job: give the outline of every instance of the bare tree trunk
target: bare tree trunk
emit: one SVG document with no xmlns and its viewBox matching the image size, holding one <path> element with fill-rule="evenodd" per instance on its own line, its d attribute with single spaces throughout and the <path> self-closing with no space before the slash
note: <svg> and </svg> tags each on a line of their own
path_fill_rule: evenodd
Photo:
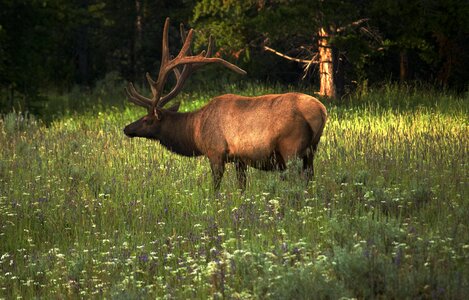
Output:
<svg viewBox="0 0 469 300">
<path fill-rule="evenodd" d="M 336 47 L 332 46 L 333 62 L 333 68 L 334 72 L 333 73 L 335 89 L 336 93 L 336 97 L 339 98 L 345 93 L 345 84 L 344 63 L 340 56 L 340 51 Z"/>
<path fill-rule="evenodd" d="M 89 40 L 88 33 L 89 32 L 88 25 L 85 23 L 79 25 L 77 32 L 76 39 L 76 45 L 75 43 L 76 51 L 76 59 L 77 57 L 76 63 L 78 70 L 78 82 L 85 85 L 89 83 L 89 43 L 88 38 Z M 88 0 L 83 0 L 79 2 L 82 9 L 87 9 L 88 4 Z"/>
<path fill-rule="evenodd" d="M 319 31 L 319 40 L 318 44 L 319 52 L 319 65 L 320 85 L 320 89 L 319 94 L 325 96 L 332 98 L 335 98 L 337 94 L 336 91 L 335 81 L 334 79 L 333 50 L 328 41 L 329 35 L 322 27 Z"/>
<path fill-rule="evenodd" d="M 87 25 L 82 25 L 78 32 L 77 45 L 77 52 L 79 79 L 80 84 L 89 84 L 89 70 L 88 65 L 89 67 L 88 52 L 88 30 Z"/>
<path fill-rule="evenodd" d="M 400 81 L 403 82 L 407 80 L 408 76 L 408 60 L 407 51 L 404 49 L 403 48 L 400 52 Z"/>
<path fill-rule="evenodd" d="M 460 59 L 458 59 L 458 49 L 455 45 L 453 41 L 445 35 L 440 33 L 435 34 L 438 45 L 439 51 L 439 59 L 441 59 L 442 64 L 437 74 L 437 79 L 442 86 L 447 86 L 448 82 L 453 71 L 454 66 L 458 64 L 458 63 L 462 64 Z"/>
<path fill-rule="evenodd" d="M 135 80 L 136 74 L 140 74 L 138 56 L 139 58 L 139 50 L 141 46 L 142 36 L 143 19 L 142 14 L 142 9 L 143 9 L 141 0 L 135 0 L 135 17 L 134 30 L 132 38 L 132 43 L 130 51 L 131 51 L 130 55 L 131 63 L 131 69 L 132 75 L 131 73 L 132 80 Z"/>
<path fill-rule="evenodd" d="M 142 28 L 143 24 L 142 7 L 142 1 L 140 0 L 135 0 L 136 16 L 135 27 L 137 40 L 140 44 L 142 37 Z"/>
<path fill-rule="evenodd" d="M 10 84 L 9 89 L 10 94 L 9 92 L 10 107 L 15 109 L 14 105 L 15 99 L 14 100 L 15 95 L 14 97 L 14 92 L 15 92 L 13 84 Z"/>
</svg>

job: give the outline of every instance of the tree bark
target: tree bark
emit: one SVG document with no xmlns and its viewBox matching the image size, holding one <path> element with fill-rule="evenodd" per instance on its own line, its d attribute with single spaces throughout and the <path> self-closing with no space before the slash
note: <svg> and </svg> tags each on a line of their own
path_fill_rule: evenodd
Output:
<svg viewBox="0 0 469 300">
<path fill-rule="evenodd" d="M 333 76 L 335 89 L 336 93 L 335 97 L 340 98 L 343 94 L 344 96 L 345 88 L 345 80 L 344 67 L 344 63 L 340 56 L 340 51 L 336 47 L 332 46 L 333 62 Z"/>
<path fill-rule="evenodd" d="M 337 95 L 336 91 L 336 87 L 334 77 L 334 65 L 333 50 L 328 41 L 329 35 L 324 28 L 320 28 L 319 33 L 319 39 L 318 43 L 319 53 L 319 65 L 320 85 L 320 89 L 319 94 L 326 97 L 335 98 Z"/>
<path fill-rule="evenodd" d="M 344 92 L 344 75 L 343 64 L 340 58 L 340 54 L 338 49 L 329 43 L 329 39 L 332 35 L 323 28 L 320 27 L 318 41 L 318 54 L 314 56 L 309 60 L 301 59 L 292 57 L 277 51 L 265 45 L 263 46 L 264 50 L 269 51 L 279 56 L 288 60 L 304 64 L 305 74 L 311 64 L 319 64 L 320 86 L 319 95 L 325 96 L 331 98 L 337 98 L 342 96 Z"/>
<path fill-rule="evenodd" d="M 400 52 L 400 77 L 399 77 L 401 82 L 405 82 L 407 80 L 408 76 L 408 61 L 407 50 L 403 49 Z"/>
<path fill-rule="evenodd" d="M 88 31 L 89 33 L 88 25 L 85 23 L 79 25 L 77 32 L 76 41 L 76 48 L 78 75 L 78 83 L 87 85 L 89 82 L 89 40 Z M 80 3 L 80 8 L 87 9 L 88 5 L 88 0 L 81 0 Z"/>
<path fill-rule="evenodd" d="M 77 58 L 79 77 L 78 82 L 82 84 L 89 84 L 89 70 L 88 47 L 88 30 L 87 25 L 81 25 L 81 28 L 79 28 L 77 42 Z"/>
<path fill-rule="evenodd" d="M 132 80 L 135 80 L 137 75 L 141 73 L 139 69 L 139 54 L 141 46 L 142 40 L 143 20 L 142 11 L 143 9 L 141 0 L 135 0 L 135 17 L 133 35 L 132 37 L 130 53 L 131 75 Z"/>
</svg>

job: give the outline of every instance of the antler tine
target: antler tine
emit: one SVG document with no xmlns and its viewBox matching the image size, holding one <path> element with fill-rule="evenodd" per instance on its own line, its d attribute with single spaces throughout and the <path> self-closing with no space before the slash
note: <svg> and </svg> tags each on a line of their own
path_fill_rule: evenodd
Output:
<svg viewBox="0 0 469 300">
<path fill-rule="evenodd" d="M 166 66 L 172 61 L 170 57 L 168 41 L 169 23 L 170 20 L 168 16 L 165 21 L 163 32 L 162 45 L 162 54 L 160 70 L 158 76 L 158 78 L 156 82 L 152 80 L 150 76 L 147 76 L 147 80 L 149 81 L 151 88 L 153 96 L 152 101 L 152 107 L 151 105 L 152 110 L 157 106 L 166 80 L 167 73 Z"/>
<path fill-rule="evenodd" d="M 214 42 L 212 38 L 212 35 L 210 35 L 209 38 L 206 54 L 205 56 L 207 57 L 211 57 L 212 55 L 213 50 L 214 46 Z"/>
<path fill-rule="evenodd" d="M 144 107 L 149 108 L 151 107 L 153 103 L 151 99 L 145 97 L 139 94 L 132 83 L 128 83 L 128 88 L 124 88 L 129 100 L 137 105 Z"/>
<path fill-rule="evenodd" d="M 184 28 L 184 24 L 182 23 L 180 23 L 180 32 L 182 44 L 186 41 L 187 37 L 187 33 Z M 192 55 L 192 53 L 190 49 L 188 51 L 189 56 L 190 55 Z"/>
<path fill-rule="evenodd" d="M 167 94 L 161 98 L 158 104 L 158 107 L 162 107 L 166 104 L 178 94 L 180 90 L 183 86 L 186 80 L 192 72 L 192 71 L 189 65 L 185 65 L 182 72 L 180 72 L 176 67 L 174 70 L 175 75 L 177 81 L 175 87 Z"/>
<path fill-rule="evenodd" d="M 153 99 L 146 98 L 138 93 L 131 82 L 127 88 L 125 90 L 129 100 L 138 105 L 149 108 L 155 106 L 158 98 L 160 97 L 160 93 L 157 87 L 155 82 L 147 72 L 146 77 L 151 89 L 153 95 Z M 161 65 L 165 64 L 169 59 L 168 35 L 169 27 L 169 17 L 165 21 L 163 32 L 162 52 L 162 56 Z"/>
<path fill-rule="evenodd" d="M 159 74 L 158 79 L 155 85 L 153 85 L 157 93 L 153 95 L 153 109 L 156 107 L 162 107 L 161 100 L 160 96 L 167 78 L 169 71 L 173 69 L 179 65 L 178 61 L 186 56 L 186 54 L 191 45 L 193 34 L 193 30 L 191 29 L 188 34 L 180 51 L 176 58 L 169 60 L 169 50 L 167 40 L 168 40 L 168 36 L 169 18 L 167 18 L 165 24 L 163 39 L 163 54 L 162 61 Z"/>
<path fill-rule="evenodd" d="M 179 70 L 177 65 L 172 67 L 176 77 L 176 84 L 174 88 L 166 95 L 160 98 L 157 104 L 158 107 L 162 107 L 177 95 L 180 90 L 184 84 L 185 81 L 193 71 L 191 64 L 184 64 L 182 72 Z M 183 45 L 177 57 L 170 62 L 175 62 L 176 60 L 187 56 L 192 57 L 191 44 L 193 36 L 193 31 L 191 28 L 188 33 L 184 30 L 184 26 L 181 22 L 180 26 L 180 30 L 181 40 Z"/>
<path fill-rule="evenodd" d="M 179 69 L 178 68 L 174 68 L 173 71 L 175 75 L 176 79 L 177 80 L 179 80 L 180 79 L 182 75 Z M 184 72 L 184 69 L 183 70 Z"/>
<path fill-rule="evenodd" d="M 162 51 L 162 58 L 161 63 L 162 65 L 167 63 L 170 60 L 169 53 L 168 39 L 169 25 L 170 20 L 168 16 L 165 21 L 163 32 Z"/>
<path fill-rule="evenodd" d="M 174 67 L 173 71 L 175 74 L 176 80 L 176 84 L 174 88 L 166 95 L 161 98 L 158 104 L 159 107 L 162 107 L 175 97 L 179 91 L 183 86 L 185 81 L 196 68 L 194 64 L 185 64 L 183 67 L 181 72 L 178 67 Z M 180 25 L 180 32 L 181 40 L 183 45 L 180 52 L 178 56 L 182 53 L 192 56 L 192 52 L 190 47 L 190 43 L 192 38 L 193 31 L 192 28 L 189 32 L 190 36 L 190 41 L 188 39 L 188 35 L 184 27 L 183 22 Z M 184 47 L 187 48 L 184 53 Z M 189 45 L 187 42 L 189 41 Z"/>
<path fill-rule="evenodd" d="M 175 58 L 170 57 L 168 44 L 169 18 L 167 18 L 165 22 L 163 33 L 162 54 L 161 65 L 156 83 L 147 73 L 147 79 L 152 89 L 153 97 L 151 100 L 151 108 L 162 107 L 177 95 L 180 91 L 188 77 L 196 70 L 202 66 L 209 63 L 217 63 L 221 64 L 235 72 L 242 74 L 246 74 L 246 72 L 238 67 L 220 58 L 215 58 L 211 57 L 213 50 L 213 42 L 210 35 L 207 51 L 203 51 L 198 55 L 192 55 L 191 47 L 194 31 L 192 28 L 186 33 L 183 24 L 180 25 L 180 33 L 183 44 L 178 54 Z M 176 84 L 170 92 L 164 96 L 161 96 L 168 74 L 173 71 L 176 77 Z M 137 98 L 139 102 L 147 104 L 147 101 L 141 98 Z M 180 66 L 183 66 L 181 70 Z"/>
<path fill-rule="evenodd" d="M 193 29 L 190 29 L 185 40 L 183 45 L 178 55 L 174 61 L 175 61 L 179 58 L 185 57 L 189 51 L 190 52 L 190 47 L 192 42 L 193 34 L 194 33 Z"/>
<path fill-rule="evenodd" d="M 157 93 L 155 85 L 156 85 L 155 81 L 151 78 L 151 76 L 147 71 L 146 76 L 146 78 L 151 89 L 153 95 L 155 95 Z"/>
<path fill-rule="evenodd" d="M 190 48 L 184 49 L 186 47 L 190 46 L 190 43 L 187 43 L 189 38 L 191 40 L 193 31 L 192 28 L 189 32 L 188 36 L 184 42 L 184 45 L 179 54 L 180 55 L 170 62 L 174 65 L 172 70 L 176 70 L 178 65 L 185 65 L 179 77 L 176 73 L 177 80 L 176 85 L 168 94 L 160 98 L 157 106 L 162 107 L 175 97 L 182 88 L 187 78 L 195 71 L 206 64 L 211 63 L 219 63 L 237 73 L 244 75 L 247 72 L 240 68 L 220 58 L 215 58 L 211 57 L 213 50 L 213 41 L 211 35 L 209 38 L 209 43 L 207 51 L 203 50 L 199 55 L 195 56 L 186 56 L 180 57 L 181 53 L 185 53 L 190 51 Z M 181 29 L 181 37 L 185 37 L 185 33 Z"/>
<path fill-rule="evenodd" d="M 219 63 L 223 65 L 233 71 L 239 74 L 243 75 L 247 74 L 247 72 L 235 65 L 230 63 L 227 61 L 223 59 L 216 57 L 197 56 L 194 56 L 190 57 L 184 57 L 174 65 L 189 64 L 193 64 L 197 65 L 198 64 Z"/>
<path fill-rule="evenodd" d="M 191 72 L 208 63 L 219 63 L 230 69 L 235 72 L 243 75 L 247 72 L 240 68 L 235 65 L 228 62 L 223 59 L 210 57 L 213 51 L 213 41 L 211 36 L 209 36 L 209 42 L 207 51 L 204 50 L 200 55 L 196 56 L 187 56 L 183 55 L 190 49 L 190 44 L 192 40 L 193 30 L 194 29 L 190 29 L 186 39 L 184 43 L 183 47 L 176 58 L 170 62 L 175 65 L 171 66 L 174 67 L 182 64 L 189 67 L 190 66 Z M 183 34 L 180 35 L 183 36 Z"/>
</svg>

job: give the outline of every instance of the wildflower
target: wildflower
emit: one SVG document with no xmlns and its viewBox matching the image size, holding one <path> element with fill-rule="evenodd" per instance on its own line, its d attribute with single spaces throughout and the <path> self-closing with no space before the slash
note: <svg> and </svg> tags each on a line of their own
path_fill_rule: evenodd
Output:
<svg viewBox="0 0 469 300">
<path fill-rule="evenodd" d="M 0 261 L 3 261 L 9 257 L 10 257 L 9 253 L 7 253 L 3 254 L 0 258 Z"/>
</svg>

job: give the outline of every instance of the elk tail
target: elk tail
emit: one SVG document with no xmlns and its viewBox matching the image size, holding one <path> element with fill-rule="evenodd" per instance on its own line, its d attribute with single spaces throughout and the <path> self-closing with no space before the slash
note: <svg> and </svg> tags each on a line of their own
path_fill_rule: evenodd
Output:
<svg viewBox="0 0 469 300">
<path fill-rule="evenodd" d="M 321 126 L 314 126 L 317 128 L 313 128 L 312 124 L 310 124 L 311 128 L 313 132 L 312 144 L 314 151 L 316 150 L 321 137 L 328 118 L 328 116 L 326 108 L 321 104 L 320 108 L 319 110 L 321 115 L 322 121 L 320 125 Z"/>
</svg>

